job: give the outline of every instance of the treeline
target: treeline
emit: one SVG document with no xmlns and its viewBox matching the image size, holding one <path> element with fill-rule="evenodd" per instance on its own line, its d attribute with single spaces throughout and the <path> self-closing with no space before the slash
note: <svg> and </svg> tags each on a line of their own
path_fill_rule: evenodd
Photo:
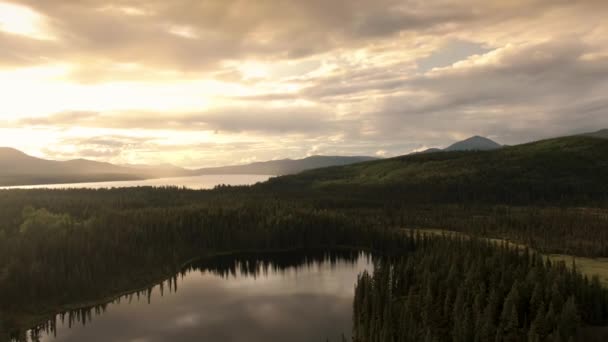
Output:
<svg viewBox="0 0 608 342">
<path fill-rule="evenodd" d="M 22 212 L 25 207 L 44 208 L 53 213 L 68 214 L 76 220 L 84 221 L 96 217 L 106 216 L 110 212 L 194 206 L 221 208 L 228 210 L 245 206 L 267 210 L 279 204 L 283 207 L 332 212 L 350 217 L 357 216 L 374 223 L 395 228 L 432 228 L 462 231 L 470 234 L 511 239 L 547 253 L 558 253 L 597 257 L 608 256 L 608 207 L 594 207 L 590 204 L 577 207 L 538 205 L 517 206 L 502 204 L 491 204 L 464 202 L 446 203 L 432 203 L 411 201 L 408 193 L 357 194 L 357 190 L 349 191 L 282 191 L 274 192 L 256 187 L 221 187 L 208 191 L 198 191 L 176 188 L 143 188 L 88 190 L 84 189 L 62 190 L 22 190 L 0 191 L 0 238 L 15 234 L 22 222 Z"/>
<path fill-rule="evenodd" d="M 22 307 L 27 298 L 38 307 L 47 302 L 53 306 L 71 299 L 85 299 L 126 288 L 127 284 L 145 284 L 179 268 L 185 260 L 210 252 L 238 250 L 260 250 L 306 248 L 344 245 L 368 247 L 379 231 L 400 230 L 404 228 L 435 228 L 462 231 L 472 235 L 499 236 L 522 242 L 540 251 L 592 256 L 608 256 L 608 212 L 603 209 L 567 209 L 556 207 L 528 207 L 457 205 L 406 205 L 388 198 L 382 203 L 363 198 L 342 199 L 341 195 L 316 197 L 301 194 L 299 198 L 280 195 L 260 195 L 249 188 L 222 187 L 212 191 L 197 191 L 174 188 L 140 188 L 105 190 L 13 190 L 0 192 L 0 302 L 3 308 Z M 119 275 L 131 273 L 128 283 Z"/>
<path fill-rule="evenodd" d="M 198 259 L 189 264 L 179 273 L 184 274 L 193 271 L 206 271 L 223 278 L 236 277 L 236 275 L 257 277 L 270 272 L 281 274 L 288 270 L 316 267 L 326 264 L 333 268 L 339 263 L 356 264 L 360 257 L 364 256 L 371 260 L 374 258 L 371 253 L 352 248 L 344 247 L 336 249 L 332 248 L 324 249 L 299 249 L 287 251 L 279 251 L 275 250 L 267 252 L 234 253 L 219 255 Z"/>
<path fill-rule="evenodd" d="M 356 286 L 353 316 L 354 325 L 353 338 L 355 342 L 446 341 L 568 341 L 581 340 L 579 330 L 582 325 L 604 323 L 608 314 L 608 295 L 596 277 L 590 280 L 563 263 L 554 264 L 538 255 L 512 248 L 505 244 L 499 246 L 486 242 L 435 237 L 416 242 L 415 251 L 403 256 L 386 258 L 376 263 L 373 274 L 363 273 L 359 278 Z M 598 342 L 607 336 L 596 336 Z"/>
<path fill-rule="evenodd" d="M 0 264 L 3 270 L 0 285 L 0 306 L 7 309 L 22 309 L 26 307 L 40 307 L 43 303 L 54 304 L 97 297 L 122 287 L 122 275 L 129 274 L 131 285 L 135 275 L 149 282 L 150 270 L 154 270 L 152 276 L 174 272 L 188 259 L 216 252 L 258 250 L 285 250 L 303 248 L 345 246 L 358 246 L 363 240 L 372 245 L 377 237 L 362 221 L 336 212 L 290 208 L 278 204 L 262 208 L 247 206 L 226 209 L 195 206 L 172 208 L 153 208 L 112 212 L 80 221 L 67 214 L 57 214 L 44 209 L 25 208 L 18 233 L 9 235 L 0 241 Z"/>
<path fill-rule="evenodd" d="M 431 228 L 461 232 L 476 236 L 489 237 L 496 237 L 518 242 L 545 253 L 565 254 L 590 257 L 601 257 L 608 256 L 608 208 L 578 208 L 556 207 L 541 207 L 484 206 L 460 204 L 459 205 L 413 206 L 388 207 L 384 209 L 387 224 L 394 227 L 421 228 Z"/>
</svg>

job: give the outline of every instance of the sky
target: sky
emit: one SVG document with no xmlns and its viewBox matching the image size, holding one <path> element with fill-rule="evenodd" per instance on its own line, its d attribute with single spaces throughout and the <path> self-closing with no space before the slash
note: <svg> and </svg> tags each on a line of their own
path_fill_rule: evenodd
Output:
<svg viewBox="0 0 608 342">
<path fill-rule="evenodd" d="M 306 0 L 115 0 L 0 0 L 0 146 L 14 147 L 35 156 L 56 159 L 85 158 L 123 164 L 149 164 L 170 163 L 185 167 L 203 167 L 315 155 L 368 155 L 388 157 L 446 145 L 473 135 L 482 135 L 508 145 L 556 136 L 608 128 L 608 0 Z"/>
</svg>

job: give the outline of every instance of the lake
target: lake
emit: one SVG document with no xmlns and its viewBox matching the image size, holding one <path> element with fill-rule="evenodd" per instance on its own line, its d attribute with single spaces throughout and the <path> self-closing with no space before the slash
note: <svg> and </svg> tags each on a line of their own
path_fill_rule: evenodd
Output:
<svg viewBox="0 0 608 342">
<path fill-rule="evenodd" d="M 201 176 L 164 178 L 140 180 L 120 181 L 97 182 L 79 183 L 53 184 L 0 187 L 0 189 L 38 189 L 42 188 L 57 189 L 80 188 L 94 188 L 92 189 L 126 187 L 149 186 L 159 187 L 164 186 L 173 186 L 184 187 L 194 189 L 209 189 L 221 184 L 230 185 L 249 185 L 268 180 L 272 175 L 199 175 Z"/>
<path fill-rule="evenodd" d="M 352 309 L 355 283 L 358 275 L 364 270 L 369 270 L 373 268 L 369 255 L 354 251 L 330 252 L 298 252 L 228 256 L 209 258 L 188 266 L 179 274 L 163 283 L 138 293 L 125 296 L 106 305 L 72 312 L 56 318 L 54 332 L 43 332 L 39 335 L 40 341 L 66 342 L 85 341 L 91 342 L 122 341 L 138 342 L 191 341 L 235 342 L 280 341 L 307 342 L 341 341 L 342 333 L 350 340 L 352 325 Z"/>
</svg>

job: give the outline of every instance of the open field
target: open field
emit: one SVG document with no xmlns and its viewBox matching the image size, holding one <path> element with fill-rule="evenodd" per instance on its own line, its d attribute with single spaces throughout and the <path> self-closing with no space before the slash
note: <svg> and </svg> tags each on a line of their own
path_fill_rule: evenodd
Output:
<svg viewBox="0 0 608 342">
<path fill-rule="evenodd" d="M 603 286 L 608 287 L 608 258 L 596 258 L 580 257 L 563 254 L 544 254 L 553 261 L 564 261 L 569 268 L 574 263 L 581 272 L 589 277 L 598 276 Z M 422 233 L 438 235 L 447 235 L 469 237 L 471 236 L 464 233 L 453 231 L 438 229 L 415 228 L 417 229 L 406 229 Z M 484 237 L 483 239 L 494 242 L 506 242 L 511 246 L 517 247 L 522 249 L 526 247 L 525 245 L 505 239 Z"/>
</svg>

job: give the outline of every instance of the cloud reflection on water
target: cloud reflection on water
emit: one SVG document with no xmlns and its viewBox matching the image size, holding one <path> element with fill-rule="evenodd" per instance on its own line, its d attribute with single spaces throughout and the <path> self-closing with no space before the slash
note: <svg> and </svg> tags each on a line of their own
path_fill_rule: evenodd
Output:
<svg viewBox="0 0 608 342">
<path fill-rule="evenodd" d="M 85 326 L 78 325 L 68 329 L 67 324 L 57 324 L 57 338 L 42 336 L 43 342 L 110 341 L 147 342 L 176 341 L 250 341 L 323 341 L 327 338 L 336 339 L 343 333 L 350 334 L 353 291 L 357 275 L 365 269 L 371 269 L 370 262 L 362 255 L 355 263 L 339 260 L 332 265 L 328 262 L 288 268 L 280 270 L 269 267 L 266 273 L 262 272 L 256 275 L 242 273 L 237 270 L 236 275 L 224 277 L 210 271 L 191 271 L 178 281 L 178 291 L 170 294 L 166 286 L 162 297 L 160 286 L 153 288 L 150 305 L 145 297 L 131 302 L 123 301 L 109 305 L 105 313 L 96 317 Z"/>
</svg>

